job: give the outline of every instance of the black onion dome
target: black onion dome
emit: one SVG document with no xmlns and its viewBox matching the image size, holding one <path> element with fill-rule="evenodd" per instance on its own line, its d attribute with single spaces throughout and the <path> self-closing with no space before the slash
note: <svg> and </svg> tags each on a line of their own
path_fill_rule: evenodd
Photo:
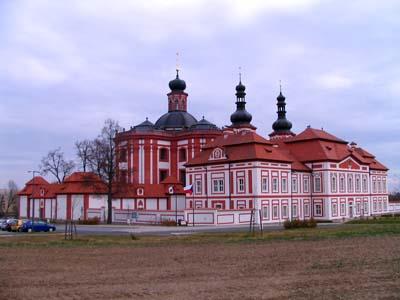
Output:
<svg viewBox="0 0 400 300">
<path fill-rule="evenodd" d="M 215 130 L 219 128 L 214 124 L 206 120 L 203 115 L 202 119 L 195 124 L 191 126 L 191 129 L 194 130 Z"/>
<path fill-rule="evenodd" d="M 288 120 L 285 118 L 283 119 L 279 119 L 274 122 L 272 126 L 273 130 L 277 132 L 283 132 L 290 131 L 292 127 L 292 123 Z"/>
<path fill-rule="evenodd" d="M 183 111 L 170 111 L 159 118 L 154 125 L 156 129 L 185 129 L 189 128 L 197 123 L 197 121 L 190 113 Z"/>
<path fill-rule="evenodd" d="M 179 78 L 179 72 L 180 71 L 176 70 L 177 71 L 176 78 L 170 81 L 169 83 L 169 87 L 171 90 L 172 91 L 184 91 L 186 89 L 186 85 L 185 81 Z"/>
<path fill-rule="evenodd" d="M 143 122 L 134 127 L 135 130 L 140 131 L 144 131 L 153 130 L 154 128 L 154 124 L 148 120 L 147 116 L 146 118 L 147 119 Z"/>
<path fill-rule="evenodd" d="M 281 102 L 284 101 L 285 101 L 286 98 L 285 97 L 282 93 L 281 91 L 277 98 L 277 100 Z"/>
<path fill-rule="evenodd" d="M 233 125 L 247 124 L 250 123 L 252 119 L 252 115 L 244 109 L 238 109 L 231 115 L 230 119 Z"/>
</svg>

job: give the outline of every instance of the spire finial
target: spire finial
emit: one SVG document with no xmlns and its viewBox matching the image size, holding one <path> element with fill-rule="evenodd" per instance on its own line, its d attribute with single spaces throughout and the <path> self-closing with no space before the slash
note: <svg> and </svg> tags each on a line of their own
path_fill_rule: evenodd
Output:
<svg viewBox="0 0 400 300">
<path fill-rule="evenodd" d="M 282 87 L 281 80 L 279 80 L 280 92 L 281 94 L 282 92 Z"/>
<path fill-rule="evenodd" d="M 242 76 L 241 69 L 242 69 L 240 65 L 239 67 L 239 81 L 241 84 L 241 74 Z"/>
<path fill-rule="evenodd" d="M 179 52 L 176 52 L 176 67 L 177 77 L 178 79 L 179 71 Z"/>
</svg>

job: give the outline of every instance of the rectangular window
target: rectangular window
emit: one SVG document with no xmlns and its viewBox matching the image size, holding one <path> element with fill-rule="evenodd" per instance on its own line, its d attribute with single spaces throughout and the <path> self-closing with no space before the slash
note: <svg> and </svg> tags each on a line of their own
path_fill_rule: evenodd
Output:
<svg viewBox="0 0 400 300">
<path fill-rule="evenodd" d="M 387 191 L 386 179 L 383 179 L 382 183 L 383 189 L 382 190 L 385 194 Z"/>
<path fill-rule="evenodd" d="M 337 216 L 337 203 L 332 203 L 332 216 Z"/>
<path fill-rule="evenodd" d="M 373 182 L 373 192 L 376 193 L 377 191 L 377 184 L 375 180 Z"/>
<path fill-rule="evenodd" d="M 375 213 L 377 210 L 377 203 L 375 200 L 373 203 L 373 209 Z"/>
<path fill-rule="evenodd" d="M 282 218 L 287 218 L 288 216 L 288 207 L 287 205 L 283 205 L 282 208 Z"/>
<path fill-rule="evenodd" d="M 308 176 L 305 176 L 303 180 L 305 181 L 303 181 L 304 185 L 303 183 L 304 186 L 303 187 L 304 192 L 307 193 L 309 192 L 309 180 Z"/>
<path fill-rule="evenodd" d="M 368 192 L 367 182 L 367 178 L 366 175 L 363 175 L 363 179 L 362 184 L 363 191 L 364 193 Z"/>
<path fill-rule="evenodd" d="M 269 190 L 268 177 L 262 177 L 262 192 L 267 193 Z"/>
<path fill-rule="evenodd" d="M 276 193 L 278 192 L 278 178 L 274 177 L 273 179 L 272 177 L 272 184 L 273 192 Z"/>
<path fill-rule="evenodd" d="M 215 193 L 219 193 L 224 192 L 224 180 L 222 179 L 213 179 L 213 192 Z"/>
<path fill-rule="evenodd" d="M 321 192 L 321 178 L 319 176 L 315 176 L 314 179 L 314 192 Z"/>
<path fill-rule="evenodd" d="M 168 170 L 160 170 L 159 173 L 159 178 L 160 182 L 161 182 L 167 178 L 168 176 Z"/>
<path fill-rule="evenodd" d="M 278 219 L 279 218 L 279 214 L 278 205 L 274 205 L 273 208 L 273 217 L 274 219 Z"/>
<path fill-rule="evenodd" d="M 292 191 L 293 193 L 297 193 L 298 189 L 298 186 L 297 177 L 292 177 Z"/>
<path fill-rule="evenodd" d="M 356 192 L 359 192 L 357 193 L 361 192 L 360 176 L 358 175 L 356 175 L 355 184 L 355 188 Z"/>
<path fill-rule="evenodd" d="M 237 185 L 238 189 L 238 192 L 244 192 L 245 188 L 244 190 L 244 178 L 238 178 L 238 187 Z"/>
<path fill-rule="evenodd" d="M 318 216 L 322 216 L 322 204 L 316 203 L 315 206 L 315 215 Z"/>
<path fill-rule="evenodd" d="M 382 211 L 382 201 L 379 201 L 378 206 L 379 211 Z"/>
<path fill-rule="evenodd" d="M 349 174 L 348 175 L 348 192 L 353 192 L 353 176 Z"/>
<path fill-rule="evenodd" d="M 340 205 L 340 213 L 343 217 L 345 215 L 346 209 L 345 204 L 343 201 Z"/>
<path fill-rule="evenodd" d="M 288 187 L 287 182 L 287 178 L 282 178 L 282 193 L 287 193 Z"/>
<path fill-rule="evenodd" d="M 179 162 L 183 162 L 187 160 L 187 157 L 186 152 L 187 154 L 186 148 L 180 148 L 179 151 Z"/>
<path fill-rule="evenodd" d="M 298 206 L 297 204 L 293 204 L 292 207 L 292 216 L 293 218 L 297 218 L 298 216 Z"/>
<path fill-rule="evenodd" d="M 341 175 L 339 181 L 339 188 L 341 193 L 344 193 L 345 191 L 345 180 L 344 175 Z"/>
<path fill-rule="evenodd" d="M 120 154 L 119 161 L 122 162 L 127 162 L 127 149 L 122 149 L 120 150 Z"/>
<path fill-rule="evenodd" d="M 383 211 L 385 211 L 386 213 L 387 209 L 387 204 L 386 200 L 383 200 Z"/>
<path fill-rule="evenodd" d="M 336 193 L 337 189 L 337 179 L 336 174 L 332 174 L 331 177 L 331 191 L 334 193 Z"/>
<path fill-rule="evenodd" d="M 195 185 L 195 193 L 197 194 L 201 194 L 202 192 L 202 184 L 201 180 L 196 180 Z"/>
<path fill-rule="evenodd" d="M 378 193 L 381 193 L 382 191 L 381 185 L 381 181 L 379 179 L 378 184 Z"/>
<path fill-rule="evenodd" d="M 186 171 L 184 170 L 179 170 L 180 181 L 184 187 L 185 185 L 186 187 Z"/>
<path fill-rule="evenodd" d="M 262 213 L 263 219 L 267 219 L 268 221 L 269 217 L 269 206 L 263 206 L 262 211 Z"/>
<path fill-rule="evenodd" d="M 162 161 L 166 162 L 169 161 L 168 149 L 166 148 L 160 148 L 159 151 L 159 160 Z"/>
<path fill-rule="evenodd" d="M 310 210 L 309 205 L 310 204 L 306 203 L 304 205 L 304 216 L 309 216 L 310 214 Z"/>
</svg>

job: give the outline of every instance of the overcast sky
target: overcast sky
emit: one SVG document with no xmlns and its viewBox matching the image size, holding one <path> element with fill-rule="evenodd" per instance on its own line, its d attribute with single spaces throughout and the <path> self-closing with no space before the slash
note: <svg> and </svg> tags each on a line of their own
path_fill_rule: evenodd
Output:
<svg viewBox="0 0 400 300">
<path fill-rule="evenodd" d="M 75 159 L 74 141 L 96 137 L 106 118 L 117 119 L 122 127 L 128 128 L 143 121 L 146 116 L 153 122 L 167 110 L 168 81 L 175 76 L 175 52 L 180 52 L 181 78 L 186 81 L 189 95 L 188 109 L 198 120 L 202 116 L 220 126 L 230 123 L 229 116 L 235 109 L 235 86 L 238 81 L 238 67 L 242 66 L 243 82 L 247 88 L 247 110 L 253 114 L 253 124 L 258 127 L 258 133 L 266 137 L 276 116 L 276 98 L 279 92 L 279 79 L 287 100 L 288 119 L 293 122 L 293 132 L 301 132 L 308 125 L 325 130 L 348 141 L 354 141 L 377 156 L 380 161 L 391 169 L 391 186 L 400 185 L 400 102 L 400 1 L 372 1 L 260 0 L 178 1 L 58 0 L 12 1 L 0 0 L 0 188 L 13 178 L 20 186 L 31 177 L 26 170 L 37 169 L 41 159 L 49 150 L 61 147 L 68 158 Z"/>
</svg>

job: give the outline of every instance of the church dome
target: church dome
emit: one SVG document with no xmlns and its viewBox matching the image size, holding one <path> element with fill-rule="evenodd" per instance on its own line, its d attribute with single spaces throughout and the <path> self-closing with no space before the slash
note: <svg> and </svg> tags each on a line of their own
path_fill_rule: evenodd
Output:
<svg viewBox="0 0 400 300">
<path fill-rule="evenodd" d="M 203 118 L 195 124 L 191 126 L 191 129 L 194 130 L 216 130 L 219 128 L 216 125 L 206 120 L 203 115 Z"/>
<path fill-rule="evenodd" d="M 238 109 L 231 115 L 230 119 L 232 123 L 232 124 L 236 124 L 238 125 L 242 124 L 246 124 L 250 123 L 252 119 L 252 115 L 243 108 L 244 109 Z"/>
<path fill-rule="evenodd" d="M 154 129 L 154 124 L 149 121 L 147 117 L 146 116 L 146 120 L 133 128 L 137 131 L 148 131 Z"/>
<path fill-rule="evenodd" d="M 164 129 L 168 130 L 169 129 L 171 130 L 176 129 L 180 130 L 181 129 L 185 129 L 189 128 L 197 123 L 197 121 L 190 113 L 183 111 L 170 111 L 159 118 L 154 125 L 156 129 Z"/>
<path fill-rule="evenodd" d="M 176 78 L 170 81 L 169 83 L 169 87 L 171 90 L 172 91 L 184 91 L 186 89 L 186 85 L 185 81 L 179 78 L 179 72 L 180 71 L 176 70 L 177 71 Z"/>
</svg>

